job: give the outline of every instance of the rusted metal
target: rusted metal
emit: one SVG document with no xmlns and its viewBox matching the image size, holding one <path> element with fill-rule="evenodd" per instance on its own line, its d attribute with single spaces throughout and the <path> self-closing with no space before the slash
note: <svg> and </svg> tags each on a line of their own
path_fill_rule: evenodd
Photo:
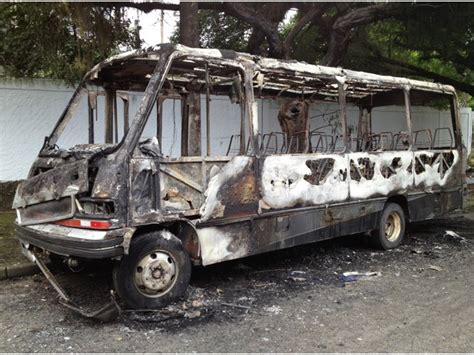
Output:
<svg viewBox="0 0 474 355">
<path fill-rule="evenodd" d="M 113 291 L 111 291 L 111 301 L 105 304 L 96 310 L 94 311 L 89 311 L 73 302 L 72 300 L 62 287 L 43 261 L 40 256 L 32 252 L 34 262 L 40 269 L 50 283 L 60 296 L 60 303 L 69 308 L 79 313 L 84 317 L 106 322 L 116 319 L 120 315 L 121 309 L 115 299 Z"/>
<path fill-rule="evenodd" d="M 94 144 L 94 113 L 97 108 L 97 97 L 95 93 L 89 91 L 88 96 L 88 140 L 89 144 Z"/>
<path fill-rule="evenodd" d="M 211 144 L 210 142 L 211 140 L 210 135 L 211 137 L 210 118 L 210 89 L 209 68 L 207 62 L 205 65 L 205 74 L 206 96 L 206 150 L 207 156 L 211 156 Z"/>
<path fill-rule="evenodd" d="M 201 156 L 201 108 L 199 91 L 200 89 L 200 84 L 195 81 L 188 84 L 187 89 L 189 92 L 183 95 L 184 96 L 183 103 L 182 129 L 181 148 L 181 156 Z"/>
<path fill-rule="evenodd" d="M 123 131 L 125 135 L 129 128 L 129 97 L 128 93 L 125 93 L 117 92 L 117 96 L 121 98 L 124 107 L 123 116 Z"/>
<path fill-rule="evenodd" d="M 107 143 L 113 143 L 114 136 L 113 132 L 114 124 L 114 103 L 115 91 L 108 89 L 110 90 L 106 90 L 105 101 L 105 134 L 104 141 Z"/>
<path fill-rule="evenodd" d="M 403 92 L 404 96 L 405 108 L 406 119 L 407 125 L 408 140 L 409 145 L 409 149 L 412 149 L 414 143 L 413 140 L 412 133 L 411 112 L 411 106 L 409 92 L 409 87 L 405 86 Z"/>
<path fill-rule="evenodd" d="M 344 143 L 344 146 L 347 150 L 348 144 L 348 136 L 347 121 L 346 100 L 346 93 L 344 89 L 344 85 L 345 83 L 343 79 L 339 79 L 338 82 L 338 93 L 340 109 L 342 127 L 342 131 Z"/>
<path fill-rule="evenodd" d="M 284 103 L 281 107 L 278 116 L 278 120 L 283 132 L 286 136 L 286 144 L 288 148 L 288 153 L 298 153 L 307 151 L 308 147 L 309 124 L 308 115 L 308 105 L 305 101 L 297 100 L 292 100 Z"/>
</svg>

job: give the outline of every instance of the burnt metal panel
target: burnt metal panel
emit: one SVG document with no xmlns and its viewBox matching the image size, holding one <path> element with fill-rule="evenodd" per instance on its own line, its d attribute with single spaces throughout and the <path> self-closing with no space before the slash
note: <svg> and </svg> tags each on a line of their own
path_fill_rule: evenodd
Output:
<svg viewBox="0 0 474 355">
<path fill-rule="evenodd" d="M 28 205 L 40 203 L 46 201 L 58 199 L 62 197 L 71 196 L 88 191 L 89 186 L 88 179 L 88 160 L 82 160 L 76 162 L 60 166 L 32 177 L 24 181 L 19 184 L 17 190 L 13 203 L 13 208 L 24 207 Z"/>
<path fill-rule="evenodd" d="M 385 203 L 385 199 L 377 199 L 375 200 L 341 204 L 330 207 L 320 207 L 272 212 L 234 222 L 230 220 L 225 223 L 219 223 L 219 221 L 210 221 L 197 225 L 197 231 L 199 242 L 201 246 L 201 254 L 203 265 L 211 264 L 303 244 L 310 243 L 339 236 L 348 235 L 375 229 Z"/>
</svg>

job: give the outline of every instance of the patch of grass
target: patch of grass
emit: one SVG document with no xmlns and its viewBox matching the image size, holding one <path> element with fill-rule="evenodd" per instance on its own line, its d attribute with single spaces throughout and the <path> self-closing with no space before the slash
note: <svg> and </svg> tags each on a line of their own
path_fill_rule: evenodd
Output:
<svg viewBox="0 0 474 355">
<path fill-rule="evenodd" d="M 17 186 L 20 181 L 8 181 L 4 182 L 0 182 L 0 211 L 2 211 L 11 212 L 12 202 L 14 198 L 15 193 Z"/>
<path fill-rule="evenodd" d="M 13 212 L 2 212 L 0 215 L 0 265 L 5 264 L 10 265 L 13 263 L 21 262 L 25 262 L 27 260 L 21 255 L 20 247 L 18 241 L 15 237 L 14 228 L 14 221 L 17 215 Z"/>
</svg>

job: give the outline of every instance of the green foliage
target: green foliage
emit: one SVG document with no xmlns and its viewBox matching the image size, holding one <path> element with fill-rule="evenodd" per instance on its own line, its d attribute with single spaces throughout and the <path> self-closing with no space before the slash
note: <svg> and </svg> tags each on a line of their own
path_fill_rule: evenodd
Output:
<svg viewBox="0 0 474 355">
<path fill-rule="evenodd" d="M 407 76 L 426 80 L 426 76 L 420 71 L 410 70 L 410 66 L 431 72 L 441 76 L 472 85 L 474 84 L 474 3 L 439 3 L 433 4 L 407 5 L 397 18 L 377 22 L 360 29 L 352 42 L 344 62 L 344 66 L 360 70 L 365 70 L 393 75 Z M 468 95 L 462 95 L 462 104 L 474 107 L 474 99 Z M 394 65 L 383 59 L 388 58 L 407 65 Z"/>
<path fill-rule="evenodd" d="M 238 51 L 245 51 L 251 27 L 235 18 L 215 11 L 206 10 L 199 12 L 200 40 L 201 46 L 205 48 L 213 48 L 232 49 Z"/>
<path fill-rule="evenodd" d="M 462 83 L 474 84 L 474 3 L 420 3 L 418 4 L 401 4 L 401 9 L 385 19 L 354 27 L 350 33 L 351 38 L 346 54 L 341 65 L 351 69 L 430 80 L 434 77 L 427 72 Z M 325 56 L 328 50 L 328 43 L 332 24 L 340 17 L 357 9 L 374 5 L 361 3 L 342 3 L 327 6 L 320 18 L 305 26 L 296 36 L 290 48 L 290 58 L 316 64 Z M 236 19 L 211 11 L 200 11 L 201 40 L 203 47 L 213 47 L 245 50 L 248 43 L 250 28 Z M 305 11 L 299 11 L 289 22 L 279 24 L 280 39 L 285 39 Z M 463 95 L 463 104 L 473 104 L 473 97 Z M 406 65 L 394 65 L 393 60 Z"/>
<path fill-rule="evenodd" d="M 234 17 L 225 15 L 225 13 L 208 10 L 200 10 L 198 15 L 200 34 L 200 46 L 203 48 L 208 48 L 231 49 L 237 51 L 246 51 L 248 40 L 252 27 Z M 178 23 L 175 31 L 171 37 L 171 42 L 175 43 L 179 43 L 179 28 L 180 24 Z"/>
<path fill-rule="evenodd" d="M 325 54 L 327 46 L 327 40 L 321 33 L 320 29 L 317 24 L 312 24 L 307 26 L 297 34 L 291 49 L 291 58 L 297 60 L 306 62 L 312 64 L 317 64 Z M 281 27 L 281 36 L 285 39 L 296 23 L 300 15 L 298 12 L 285 25 Z"/>
<path fill-rule="evenodd" d="M 7 75 L 18 77 L 45 77 L 63 79 L 70 83 L 77 82 L 91 66 L 118 51 L 119 46 L 125 49 L 129 49 L 138 44 L 136 31 L 132 28 L 130 22 L 125 16 L 124 10 L 101 6 L 91 6 L 79 3 L 21 3 L 9 4 L 0 4 L 0 31 L 2 35 L 1 40 L 0 65 L 3 66 Z"/>
<path fill-rule="evenodd" d="M 131 25 L 122 6 L 118 9 L 107 3 L 91 5 L 86 3 L 0 3 L 0 23 L 1 41 L 0 65 L 4 67 L 8 75 L 19 76 L 63 78 L 71 82 L 78 80 L 83 73 L 95 63 L 122 49 L 134 48 L 140 45 L 137 29 Z M 348 48 L 343 60 L 343 66 L 352 69 L 425 79 L 431 77 L 426 73 L 434 73 L 439 76 L 470 85 L 465 91 L 472 93 L 474 82 L 474 3 L 414 3 L 400 5 L 402 9 L 379 21 L 374 20 L 368 24 L 355 26 L 348 33 L 350 40 Z M 316 64 L 327 54 L 332 25 L 339 19 L 357 9 L 374 5 L 363 3 L 326 4 L 319 18 L 304 27 L 296 36 L 290 48 L 291 58 Z M 247 51 L 253 28 L 241 20 L 221 12 L 210 10 L 199 10 L 200 46 L 207 48 L 217 48 Z M 301 9 L 289 22 L 280 22 L 278 28 L 280 39 L 284 40 L 305 11 Z M 474 105 L 474 99 L 470 96 L 463 95 L 463 103 Z M 248 3 L 256 9 L 271 8 L 262 3 Z M 179 42 L 179 29 L 172 36 L 172 42 Z"/>
</svg>

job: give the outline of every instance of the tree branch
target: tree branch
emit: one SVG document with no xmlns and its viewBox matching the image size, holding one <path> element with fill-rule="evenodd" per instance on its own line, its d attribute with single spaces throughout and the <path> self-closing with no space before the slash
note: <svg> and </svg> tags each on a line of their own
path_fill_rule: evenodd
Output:
<svg viewBox="0 0 474 355">
<path fill-rule="evenodd" d="M 262 55 L 261 48 L 262 43 L 265 41 L 265 36 L 263 32 L 257 28 L 254 27 L 248 41 L 247 47 L 247 51 L 252 54 L 258 55 Z"/>
<path fill-rule="evenodd" d="M 245 6 L 239 3 L 224 2 L 224 11 L 230 15 L 240 19 L 249 24 L 256 29 L 260 30 L 266 37 L 269 47 L 269 55 L 278 58 L 282 57 L 283 53 L 282 44 L 278 34 L 278 23 L 273 23 L 268 20 L 268 16 L 259 13 L 253 9 L 247 6 Z"/>
<path fill-rule="evenodd" d="M 123 7 L 134 8 L 144 12 L 148 13 L 154 10 L 159 10 L 180 11 L 180 4 L 169 3 L 165 2 L 119 2 L 105 2 L 107 3 L 99 2 L 95 2 L 87 3 L 96 6 L 108 6 Z M 222 3 L 218 2 L 198 2 L 198 8 L 201 9 L 223 11 L 224 7 Z"/>
<path fill-rule="evenodd" d="M 320 17 L 327 7 L 327 4 L 317 3 L 319 4 L 314 4 L 308 8 L 303 8 L 299 10 L 299 13 L 304 13 L 304 15 L 300 17 L 298 21 L 290 31 L 287 36 L 283 43 L 284 58 L 289 59 L 290 55 L 290 49 L 294 42 L 295 38 L 308 23 L 315 21 L 316 18 Z"/>
<path fill-rule="evenodd" d="M 356 28 L 366 24 L 372 23 L 382 19 L 390 17 L 399 12 L 401 7 L 400 4 L 388 3 L 383 3 L 355 9 L 337 18 L 332 27 L 330 33 L 328 50 L 326 54 L 322 59 L 320 64 L 334 66 L 340 65 L 347 50 L 352 35 L 351 31 Z"/>
<path fill-rule="evenodd" d="M 410 71 L 414 74 L 427 78 L 432 79 L 443 84 L 451 85 L 457 89 L 464 92 L 468 93 L 469 95 L 474 96 L 474 86 L 462 81 L 451 78 L 437 73 L 421 68 L 414 65 L 397 60 L 381 56 L 375 57 L 374 60 L 381 61 L 394 66 Z"/>
</svg>

